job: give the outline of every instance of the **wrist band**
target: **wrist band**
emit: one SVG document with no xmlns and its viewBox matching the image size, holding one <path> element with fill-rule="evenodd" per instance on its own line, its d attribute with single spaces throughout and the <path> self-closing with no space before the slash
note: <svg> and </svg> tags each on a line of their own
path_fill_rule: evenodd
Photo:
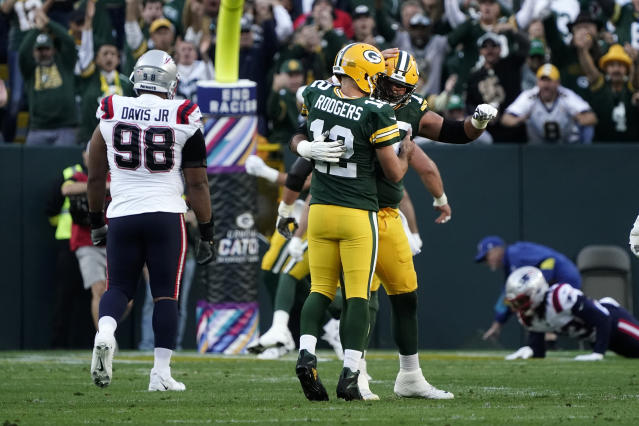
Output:
<svg viewBox="0 0 639 426">
<path fill-rule="evenodd" d="M 214 222 L 212 217 L 209 222 L 203 223 L 199 223 L 198 226 L 200 232 L 200 236 L 203 241 L 212 241 L 214 237 Z"/>
<path fill-rule="evenodd" d="M 448 204 L 448 202 L 447 197 L 445 193 L 441 193 L 443 194 L 439 197 L 438 198 L 434 198 L 433 205 L 435 207 L 439 207 Z"/>
<path fill-rule="evenodd" d="M 102 212 L 89 212 L 90 227 L 93 229 L 100 228 L 105 225 L 104 217 L 104 213 Z"/>
</svg>

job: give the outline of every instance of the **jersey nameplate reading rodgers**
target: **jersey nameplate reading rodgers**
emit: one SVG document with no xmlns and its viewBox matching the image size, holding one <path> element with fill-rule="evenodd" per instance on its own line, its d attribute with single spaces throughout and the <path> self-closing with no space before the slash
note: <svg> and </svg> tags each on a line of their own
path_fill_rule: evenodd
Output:
<svg viewBox="0 0 639 426">
<path fill-rule="evenodd" d="M 404 137 L 410 127 L 412 131 L 412 137 L 418 136 L 419 130 L 419 124 L 423 115 L 428 112 L 428 104 L 426 100 L 416 95 L 412 95 L 408 103 L 395 110 L 398 125 L 400 132 L 400 139 Z M 397 183 L 393 182 L 386 178 L 380 164 L 376 162 L 377 168 L 377 186 L 379 207 L 383 208 L 387 207 L 398 208 L 400 202 L 403 197 L 404 192 L 403 181 Z M 399 143 L 397 146 L 396 153 L 399 148 Z M 421 149 L 417 147 L 414 149 Z"/>
<path fill-rule="evenodd" d="M 375 172 L 375 149 L 391 145 L 399 141 L 399 132 L 392 107 L 386 103 L 370 99 L 369 97 L 351 98 L 343 94 L 339 88 L 326 81 L 316 80 L 303 91 L 304 105 L 301 113 L 307 115 L 307 136 L 315 140 L 320 139 L 324 132 L 329 131 L 327 140 L 345 140 L 346 151 L 337 165 L 316 161 L 311 186 L 312 204 L 327 204 L 372 211 L 378 211 L 377 190 Z"/>
<path fill-rule="evenodd" d="M 187 100 L 167 100 L 151 94 L 143 94 L 137 98 L 114 95 L 104 98 L 97 109 L 96 116 L 100 121 L 100 130 L 105 141 L 111 178 L 110 191 L 112 199 L 107 210 L 107 218 L 153 212 L 185 213 L 187 209 L 186 204 L 182 197 L 184 190 L 182 174 L 183 158 L 183 149 L 188 141 L 198 130 L 202 130 L 201 114 L 198 106 Z"/>
</svg>

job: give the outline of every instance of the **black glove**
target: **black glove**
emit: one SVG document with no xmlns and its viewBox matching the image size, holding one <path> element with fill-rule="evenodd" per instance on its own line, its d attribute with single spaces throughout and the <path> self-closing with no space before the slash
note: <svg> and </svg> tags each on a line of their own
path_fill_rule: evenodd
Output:
<svg viewBox="0 0 639 426">
<path fill-rule="evenodd" d="M 199 224 L 200 237 L 196 244 L 195 250 L 196 262 L 200 265 L 204 265 L 214 261 L 216 257 L 214 237 L 214 224 L 212 219 L 208 222 Z"/>
<path fill-rule="evenodd" d="M 94 246 L 106 246 L 107 240 L 107 235 L 108 227 L 104 221 L 104 212 L 89 212 L 89 217 L 91 229 L 91 239 Z"/>
<path fill-rule="evenodd" d="M 294 217 L 286 217 L 278 216 L 276 224 L 277 231 L 283 236 L 287 239 L 291 239 L 295 233 L 299 226 Z M 290 224 L 293 225 L 291 230 Z"/>
<path fill-rule="evenodd" d="M 278 207 L 278 216 L 276 224 L 276 228 L 279 233 L 287 239 L 292 238 L 295 232 L 299 226 L 293 216 L 293 204 L 289 205 L 282 201 L 281 201 Z M 291 230 L 290 224 L 293 225 Z"/>
</svg>

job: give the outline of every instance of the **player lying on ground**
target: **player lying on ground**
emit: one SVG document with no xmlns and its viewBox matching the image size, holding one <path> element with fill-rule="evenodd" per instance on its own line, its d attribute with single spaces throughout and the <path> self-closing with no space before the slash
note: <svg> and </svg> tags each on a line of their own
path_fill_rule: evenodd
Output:
<svg viewBox="0 0 639 426">
<path fill-rule="evenodd" d="M 506 303 L 517 315 L 520 322 L 526 329 L 538 333 L 530 333 L 528 345 L 507 356 L 507 360 L 545 357 L 545 343 L 542 333 L 551 332 L 584 340 L 593 346 L 593 353 L 576 356 L 575 361 L 597 361 L 603 359 L 605 352 L 609 349 L 622 356 L 635 358 L 639 357 L 639 321 L 624 309 L 613 299 L 608 297 L 598 300 L 589 299 L 579 290 L 566 283 L 558 283 L 549 287 L 540 269 L 530 266 L 526 266 L 517 269 L 509 275 L 506 286 Z"/>
</svg>

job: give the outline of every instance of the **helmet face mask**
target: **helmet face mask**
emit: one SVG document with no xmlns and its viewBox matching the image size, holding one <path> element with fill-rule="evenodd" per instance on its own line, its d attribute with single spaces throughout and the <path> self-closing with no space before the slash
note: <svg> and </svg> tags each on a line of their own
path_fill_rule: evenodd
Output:
<svg viewBox="0 0 639 426">
<path fill-rule="evenodd" d="M 512 310 L 526 314 L 530 314 L 543 302 L 545 294 L 549 287 L 541 271 L 537 268 L 530 266 L 524 266 L 513 271 L 509 276 L 506 283 L 505 302 Z"/>
<path fill-rule="evenodd" d="M 417 64 L 413 56 L 407 52 L 400 50 L 398 56 L 393 58 L 388 58 L 385 63 L 386 67 L 386 71 L 379 80 L 374 96 L 376 98 L 388 102 L 397 108 L 408 103 L 416 88 L 416 85 L 419 79 L 419 73 Z M 406 89 L 404 93 L 398 93 L 394 90 L 394 86 L 400 86 Z"/>
<path fill-rule="evenodd" d="M 389 103 L 394 106 L 397 107 L 401 106 L 407 103 L 415 90 L 415 86 L 411 86 L 408 84 L 397 81 L 393 79 L 386 74 L 383 74 L 378 77 L 376 86 L 372 96 L 373 98 L 382 100 Z M 394 89 L 395 86 L 400 86 L 405 88 L 404 93 L 397 93 Z"/>
<path fill-rule="evenodd" d="M 347 76 L 354 80 L 359 89 L 366 94 L 372 94 L 376 86 L 378 80 L 378 76 L 384 73 L 384 60 L 380 51 L 375 47 L 369 44 L 363 43 L 351 43 L 340 50 L 336 56 L 333 68 L 333 74 L 340 76 Z"/>
<path fill-rule="evenodd" d="M 163 51 L 159 50 L 150 50 L 141 56 L 138 60 L 130 77 L 135 93 L 139 95 L 139 91 L 147 91 L 152 92 L 165 93 L 169 99 L 173 98 L 177 88 L 179 77 L 176 65 L 170 55 Z"/>
</svg>

